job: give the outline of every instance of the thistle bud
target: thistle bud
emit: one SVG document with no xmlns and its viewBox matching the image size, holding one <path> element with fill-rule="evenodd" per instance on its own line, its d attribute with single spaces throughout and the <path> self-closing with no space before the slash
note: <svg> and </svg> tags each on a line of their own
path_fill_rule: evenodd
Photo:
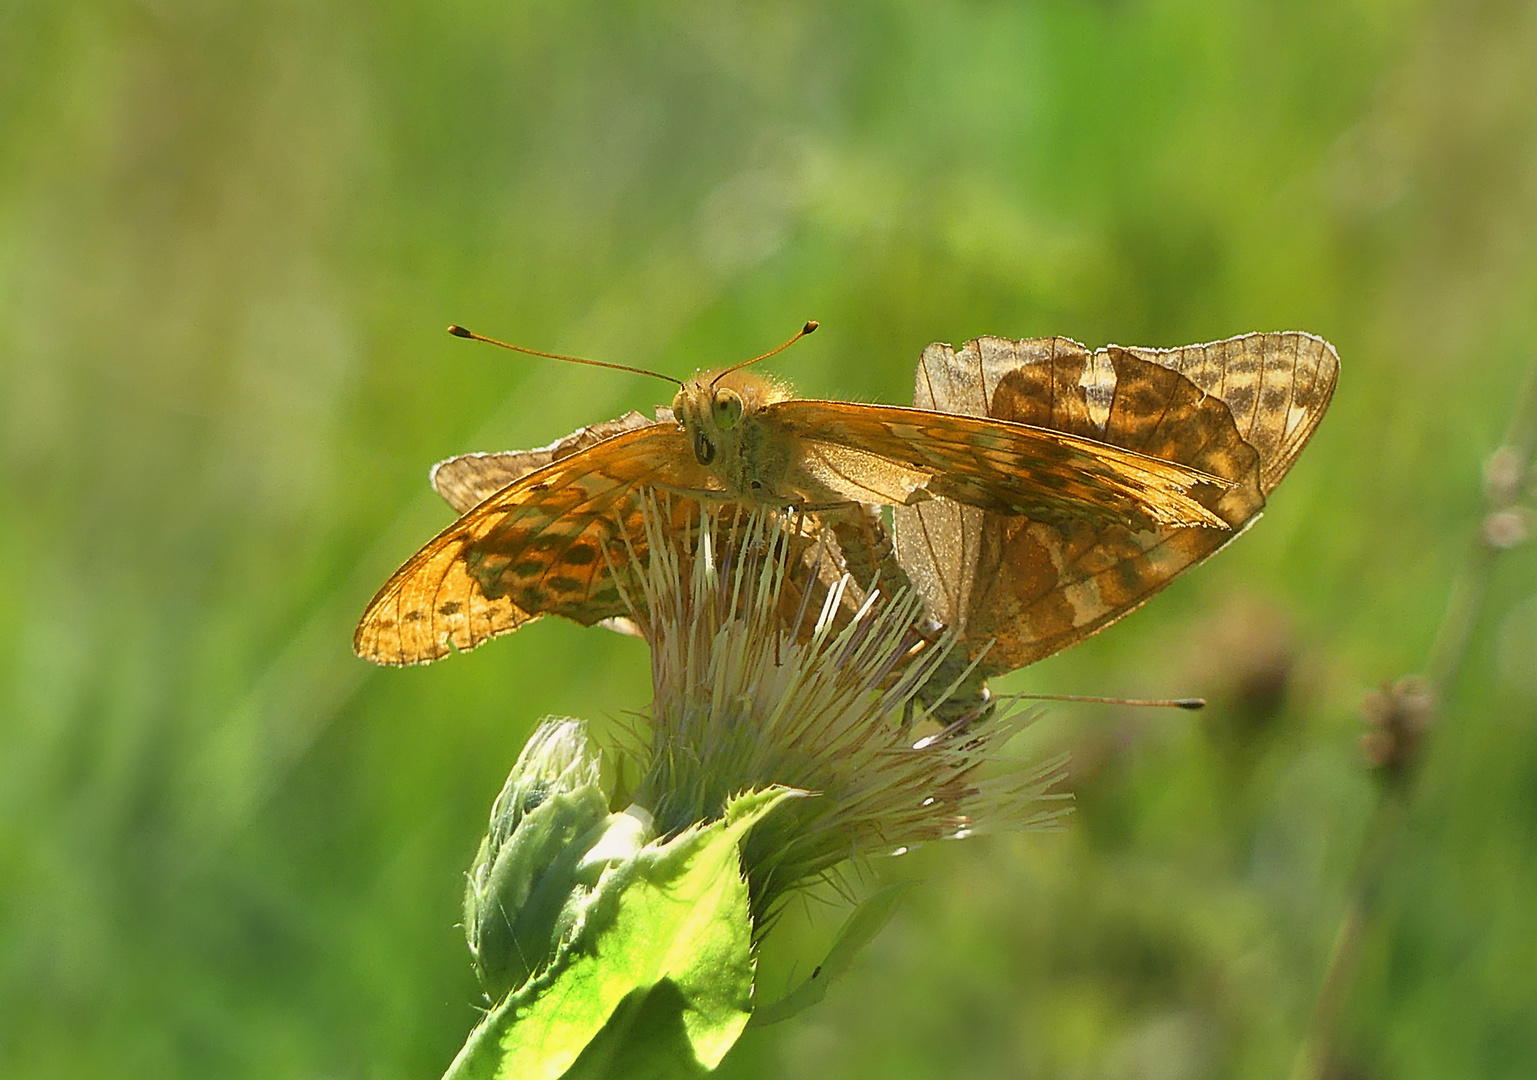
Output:
<svg viewBox="0 0 1537 1080">
<path fill-rule="evenodd" d="M 466 877 L 464 929 L 477 974 L 488 997 L 494 1002 L 525 982 L 552 958 L 575 905 L 588 891 L 581 882 L 583 857 L 603 833 L 610 813 L 601 783 L 599 758 L 590 746 L 581 720 L 546 720 L 525 745 L 491 811 L 490 828 Z"/>
</svg>

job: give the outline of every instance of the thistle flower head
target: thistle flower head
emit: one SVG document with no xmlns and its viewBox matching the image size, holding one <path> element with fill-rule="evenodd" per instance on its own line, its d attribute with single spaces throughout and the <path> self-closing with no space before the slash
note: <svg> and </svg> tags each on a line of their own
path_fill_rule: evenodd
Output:
<svg viewBox="0 0 1537 1080">
<path fill-rule="evenodd" d="M 753 1010 L 754 946 L 792 889 L 825 879 L 846 861 L 997 826 L 1043 824 L 1062 812 L 1050 789 L 1060 765 L 995 771 L 995 747 L 1010 731 L 1006 718 L 969 716 L 943 727 L 945 686 L 963 684 L 972 672 L 949 662 L 955 640 L 926 626 L 920 596 L 856 586 L 836 540 L 817 519 L 770 510 L 702 509 L 695 528 L 677 529 L 678 516 L 647 495 L 645 557 L 634 551 L 616 582 L 629 582 L 632 619 L 652 645 L 654 691 L 640 780 L 626 811 L 609 814 L 598 760 L 579 721 L 547 719 L 526 746 L 493 808 L 490 830 L 467 877 L 464 930 L 492 1008 L 467 1041 L 448 1076 L 561 1075 L 595 1044 L 641 1061 L 677 1061 L 676 1040 L 650 1040 L 653 1025 L 613 1024 L 627 1003 L 651 1003 L 674 1018 L 659 1028 L 684 1033 L 697 1064 L 712 1070 L 739 1035 Z"/>
<path fill-rule="evenodd" d="M 1016 730 L 1007 718 L 937 729 L 921 701 L 941 702 L 930 680 L 951 678 L 953 636 L 923 634 L 923 599 L 907 589 L 885 597 L 877 586 L 864 592 L 839 567 L 835 547 L 803 516 L 776 510 L 704 509 L 699 528 L 684 536 L 669 535 L 660 524 L 670 518 L 653 505 L 648 515 L 649 556 L 632 610 L 652 649 L 654 697 L 636 802 L 652 811 L 662 835 L 717 817 L 731 795 L 779 784 L 814 794 L 784 806 L 755 827 L 742 852 L 755 916 L 761 925 L 791 889 L 823 878 L 848 859 L 903 851 L 918 843 L 996 828 L 1041 825 L 1062 814 L 1061 796 L 1047 793 L 1060 774 L 1060 761 L 1025 770 L 998 766 L 997 749 Z"/>
</svg>

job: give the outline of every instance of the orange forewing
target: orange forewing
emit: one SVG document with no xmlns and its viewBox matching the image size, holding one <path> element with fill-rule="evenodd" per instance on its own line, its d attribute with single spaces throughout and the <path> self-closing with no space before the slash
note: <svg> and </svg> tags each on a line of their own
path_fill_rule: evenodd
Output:
<svg viewBox="0 0 1537 1080">
<path fill-rule="evenodd" d="M 1007 416 L 963 415 L 939 406 L 913 408 L 791 398 L 764 408 L 761 423 L 799 447 L 801 468 L 816 480 L 853 501 L 899 505 L 918 501 L 911 493 L 919 488 L 924 498 L 944 498 L 1002 514 L 1031 516 L 1036 520 L 1184 524 L 1223 528 L 1223 522 L 1208 511 L 1201 497 L 1226 487 L 1223 479 L 1183 463 L 1162 460 L 1082 434 Z"/>
<path fill-rule="evenodd" d="M 365 610 L 353 641 L 358 655 L 383 664 L 411 664 L 440 658 L 455 649 L 466 650 L 543 614 L 560 614 L 587 625 L 628 613 L 622 590 L 635 584 L 623 574 L 647 553 L 639 491 L 646 486 L 709 495 L 715 478 L 697 465 L 686 441 L 674 425 L 654 424 L 622 432 L 528 473 L 479 503 L 434 538 L 387 581 Z M 678 518 L 665 526 L 681 532 L 692 510 L 682 498 L 671 503 Z"/>
<path fill-rule="evenodd" d="M 653 425 L 658 423 L 635 410 L 617 419 L 587 426 L 546 446 L 531 450 L 465 454 L 440 462 L 431 469 L 430 481 L 435 490 L 460 514 L 464 514 L 487 498 L 532 472 L 586 449 L 623 432 Z"/>
</svg>

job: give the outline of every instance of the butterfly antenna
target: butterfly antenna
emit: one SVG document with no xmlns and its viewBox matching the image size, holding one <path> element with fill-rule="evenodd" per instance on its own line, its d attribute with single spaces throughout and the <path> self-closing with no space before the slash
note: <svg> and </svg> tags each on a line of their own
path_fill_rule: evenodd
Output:
<svg viewBox="0 0 1537 1080">
<path fill-rule="evenodd" d="M 461 326 L 455 324 L 448 327 L 448 332 L 453 335 L 494 345 L 513 351 L 529 355 L 645 375 L 665 380 L 681 387 L 683 382 L 673 377 L 646 369 L 625 365 L 536 350 L 510 344 L 475 333 Z"/>
<path fill-rule="evenodd" d="M 1198 710 L 1204 708 L 1208 702 L 1202 698 L 1160 699 L 1135 699 L 1108 697 L 1046 694 L 1020 694 L 1009 696 L 1016 700 L 1040 700 L 1150 707 L 1168 707 L 1189 710 Z"/>
<path fill-rule="evenodd" d="M 773 356 L 783 351 L 804 337 L 812 333 L 818 328 L 819 324 L 816 320 L 808 320 L 801 329 L 789 339 L 777 347 L 765 353 L 748 360 L 736 364 L 718 373 L 711 383 L 712 388 L 721 378 L 730 373 Z"/>
</svg>

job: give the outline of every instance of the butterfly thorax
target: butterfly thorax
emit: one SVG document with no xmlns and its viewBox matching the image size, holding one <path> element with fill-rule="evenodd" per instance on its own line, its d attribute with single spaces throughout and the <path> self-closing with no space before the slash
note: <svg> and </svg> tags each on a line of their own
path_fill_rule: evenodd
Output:
<svg viewBox="0 0 1537 1080">
<path fill-rule="evenodd" d="M 731 497 L 766 503 L 794 502 L 797 496 L 783 484 L 792 460 L 793 446 L 763 421 L 762 413 L 769 405 L 791 398 L 789 388 L 768 378 L 744 371 L 703 372 L 682 385 L 673 403 L 674 416 L 686 432 L 696 460 L 716 475 Z"/>
</svg>

